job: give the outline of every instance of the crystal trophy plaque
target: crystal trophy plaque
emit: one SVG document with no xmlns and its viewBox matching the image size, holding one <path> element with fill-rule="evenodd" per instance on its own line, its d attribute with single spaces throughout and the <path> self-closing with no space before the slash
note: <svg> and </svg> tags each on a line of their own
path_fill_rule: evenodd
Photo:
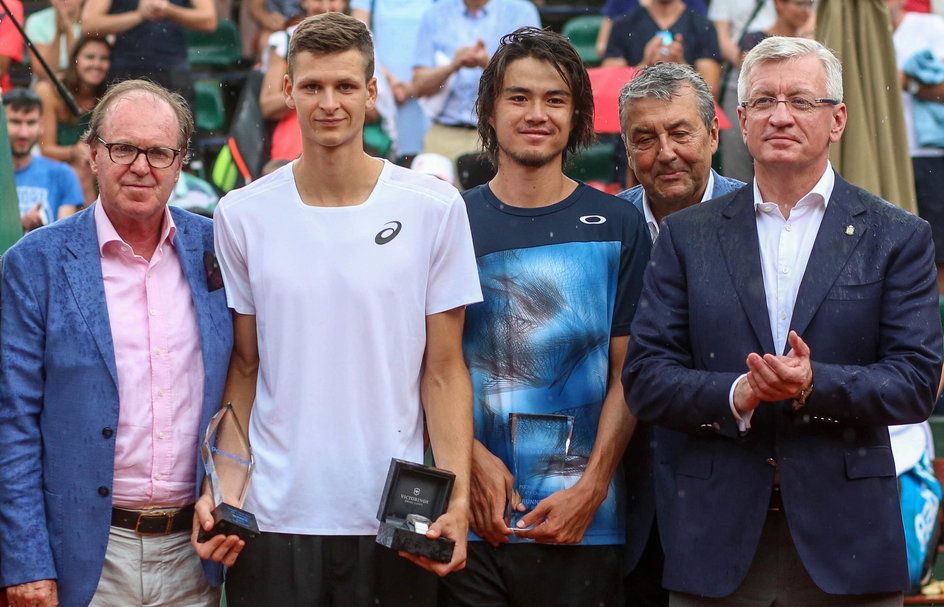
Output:
<svg viewBox="0 0 944 607">
<path fill-rule="evenodd" d="M 515 529 L 515 524 L 543 498 L 566 487 L 567 463 L 575 418 L 566 415 L 509 413 L 515 494 L 525 507 L 525 512 L 511 511 L 511 527 Z"/>
<path fill-rule="evenodd" d="M 376 538 L 377 543 L 392 549 L 406 552 L 440 562 L 449 562 L 452 558 L 455 542 L 449 538 L 441 537 L 434 539 L 428 538 L 425 534 L 431 524 L 446 511 L 456 475 L 449 471 L 393 458 L 391 462 L 377 515 L 380 525 Z"/>
<path fill-rule="evenodd" d="M 214 415 L 209 424 L 200 450 L 215 507 L 212 512 L 214 525 L 208 532 L 201 528 L 198 535 L 198 541 L 202 542 L 217 535 L 236 535 L 247 542 L 260 534 L 254 515 L 242 509 L 248 490 L 254 465 L 253 458 L 247 435 L 243 430 L 231 405 L 229 402 Z"/>
</svg>

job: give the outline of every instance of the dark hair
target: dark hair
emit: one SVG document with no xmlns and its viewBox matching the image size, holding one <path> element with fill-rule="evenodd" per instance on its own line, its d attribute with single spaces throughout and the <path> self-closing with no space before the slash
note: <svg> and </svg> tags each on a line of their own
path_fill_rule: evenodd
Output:
<svg viewBox="0 0 944 607">
<path fill-rule="evenodd" d="M 374 47 L 371 35 L 366 25 L 357 19 L 337 12 L 331 12 L 308 17 L 301 22 L 291 36 L 287 53 L 288 73 L 292 76 L 295 58 L 298 53 L 306 51 L 316 55 L 339 53 L 354 49 L 358 51 L 364 56 L 366 80 L 370 80 L 374 74 Z"/>
<path fill-rule="evenodd" d="M 480 80 L 476 109 L 478 117 L 478 130 L 484 150 L 492 164 L 498 166 L 498 144 L 495 131 L 489 122 L 494 113 L 494 107 L 502 88 L 506 70 L 511 63 L 517 60 L 530 57 L 550 63 L 569 87 L 574 105 L 574 112 L 571 130 L 563 157 L 589 145 L 593 139 L 593 116 L 594 104 L 589 77 L 579 55 L 567 38 L 554 32 L 533 27 L 522 27 L 502 38 L 498 49 L 485 68 Z"/>
<path fill-rule="evenodd" d="M 91 35 L 92 36 L 82 36 L 76 43 L 70 55 L 69 65 L 64 72 L 62 78 L 62 82 L 68 90 L 74 94 L 79 94 L 81 84 L 78 73 L 77 66 L 77 59 L 83 48 L 90 43 L 96 42 L 104 45 L 108 48 L 110 57 L 112 49 L 111 44 L 103 37 Z M 99 99 L 104 95 L 107 88 L 107 77 L 97 86 L 93 92 L 94 99 Z"/>
<path fill-rule="evenodd" d="M 187 102 L 182 96 L 148 80 L 140 79 L 122 81 L 111 86 L 92 111 L 88 129 L 81 140 L 92 145 L 101 132 L 109 109 L 117 100 L 135 93 L 144 93 L 167 103 L 173 111 L 177 119 L 178 127 L 178 145 L 182 152 L 182 156 L 186 160 L 192 133 L 194 129 L 194 122 Z M 141 120 L 148 120 L 149 116 L 141 116 Z"/>
<path fill-rule="evenodd" d="M 19 112 L 30 111 L 37 108 L 41 113 L 41 102 L 37 93 L 31 89 L 19 87 L 11 89 L 9 92 L 3 94 L 3 106 L 8 106 L 13 110 Z"/>
</svg>

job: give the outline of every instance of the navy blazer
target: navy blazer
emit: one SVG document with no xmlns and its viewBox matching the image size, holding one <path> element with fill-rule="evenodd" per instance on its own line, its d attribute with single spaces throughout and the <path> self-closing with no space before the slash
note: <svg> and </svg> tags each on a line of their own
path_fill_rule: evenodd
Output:
<svg viewBox="0 0 944 607">
<path fill-rule="evenodd" d="M 685 439 L 684 435 L 639 421 L 628 446 L 623 462 L 627 488 L 627 532 L 624 561 L 625 571 L 632 571 L 637 565 L 645 549 L 654 520 L 658 521 L 660 540 L 668 533 L 669 515 L 674 487 L 674 464 L 676 455 Z M 716 198 L 742 188 L 745 182 L 721 176 L 712 169 L 713 181 L 712 197 Z M 638 185 L 616 195 L 630 202 L 643 214 L 643 185 Z"/>
<path fill-rule="evenodd" d="M 104 561 L 111 518 L 111 494 L 119 408 L 115 359 L 105 296 L 93 209 L 89 209 L 28 234 L 4 255 L 0 325 L 0 498 L 0 587 L 44 579 L 57 579 L 60 605 L 70 607 L 87 606 L 96 589 Z M 212 221 L 171 207 L 177 229 L 174 244 L 192 292 L 199 330 L 205 377 L 199 436 L 220 404 L 232 343 L 232 325 L 223 289 L 208 291 L 204 254 L 213 251 Z M 196 496 L 202 479 L 202 463 L 198 457 Z"/>
<path fill-rule="evenodd" d="M 827 593 L 847 594 L 901 591 L 909 586 L 895 470 L 886 426 L 923 421 L 931 412 L 941 371 L 942 341 L 932 243 L 928 223 L 837 177 L 798 293 L 791 325 L 812 349 L 814 390 L 805 407 L 795 412 L 791 402 L 763 402 L 754 414 L 750 431 L 740 434 L 729 406 L 730 386 L 745 369 L 745 358 L 749 352 L 773 352 L 751 187 L 686 209 L 664 219 L 646 275 L 623 377 L 629 406 L 640 419 L 688 434 L 675 471 L 676 490 L 667 538 L 664 585 L 672 590 L 714 597 L 729 596 L 746 577 L 765 522 L 776 466 L 791 535 L 813 581 Z"/>
</svg>

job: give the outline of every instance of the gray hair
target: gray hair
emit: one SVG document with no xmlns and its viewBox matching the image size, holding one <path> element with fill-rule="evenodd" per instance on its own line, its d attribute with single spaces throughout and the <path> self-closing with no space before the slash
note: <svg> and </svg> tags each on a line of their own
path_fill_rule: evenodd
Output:
<svg viewBox="0 0 944 607">
<path fill-rule="evenodd" d="M 738 103 L 747 101 L 747 86 L 753 71 L 757 66 L 767 63 L 795 59 L 812 55 L 819 59 L 825 69 L 826 83 L 826 96 L 842 103 L 843 97 L 842 66 L 833 51 L 817 41 L 803 38 L 774 36 L 764 40 L 745 55 L 738 80 Z"/>
<path fill-rule="evenodd" d="M 716 115 L 714 100 L 706 81 L 690 65 L 675 63 L 659 63 L 644 69 L 624 86 L 619 93 L 619 112 L 620 126 L 624 125 L 629 107 L 635 99 L 654 98 L 667 102 L 679 94 L 680 88 L 689 85 L 695 94 L 697 109 L 707 129 L 711 130 L 712 122 Z"/>
</svg>

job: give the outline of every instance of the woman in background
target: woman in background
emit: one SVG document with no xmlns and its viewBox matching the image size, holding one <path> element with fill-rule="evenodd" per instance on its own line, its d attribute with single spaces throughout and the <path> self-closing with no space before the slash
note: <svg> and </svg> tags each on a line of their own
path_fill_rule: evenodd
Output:
<svg viewBox="0 0 944 607">
<path fill-rule="evenodd" d="M 65 88 L 71 92 L 83 114 L 78 117 L 74 116 L 51 82 L 41 80 L 36 86 L 42 105 L 42 130 L 40 145 L 43 156 L 70 164 L 79 178 L 88 204 L 97 196 L 93 177 L 88 164 L 89 146 L 79 140 L 87 127 L 91 111 L 105 92 L 107 75 L 110 67 L 111 47 L 103 37 L 81 37 L 76 44 L 62 79 Z"/>
</svg>

